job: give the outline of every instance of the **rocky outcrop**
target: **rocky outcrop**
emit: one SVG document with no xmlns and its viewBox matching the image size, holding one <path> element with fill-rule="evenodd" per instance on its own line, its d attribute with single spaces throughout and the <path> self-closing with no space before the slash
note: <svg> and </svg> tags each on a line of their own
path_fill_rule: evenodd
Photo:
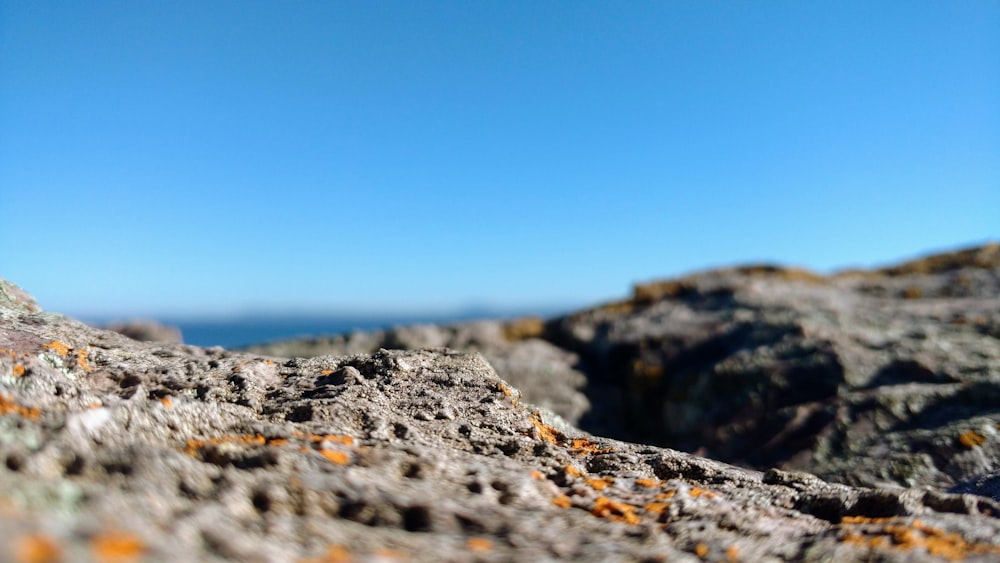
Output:
<svg viewBox="0 0 1000 563">
<path fill-rule="evenodd" d="M 590 409 L 590 404 L 582 389 L 586 383 L 586 377 L 573 367 L 579 362 L 577 356 L 540 338 L 545 328 L 540 318 L 524 318 L 513 321 L 478 321 L 449 325 L 414 325 L 369 332 L 356 331 L 348 334 L 274 342 L 245 348 L 247 352 L 280 357 L 305 357 L 367 353 L 373 353 L 381 349 L 417 349 L 445 347 L 458 350 L 481 353 L 503 379 L 520 389 L 527 401 L 550 410 L 574 424 Z"/>
<path fill-rule="evenodd" d="M 437 346 L 482 351 L 502 376 L 524 390 L 527 400 L 548 406 L 593 434 L 670 447 L 761 470 L 772 467 L 811 472 L 837 483 L 870 486 L 921 486 L 984 494 L 1000 500 L 995 483 L 1000 479 L 1000 277 L 1000 244 L 990 244 L 870 271 L 849 271 L 826 277 L 801 269 L 762 265 L 708 271 L 680 278 L 637 285 L 629 298 L 548 321 L 544 326 L 528 321 L 409 327 L 253 347 L 258 354 L 309 355 Z"/>
<path fill-rule="evenodd" d="M 284 359 L 165 343 L 143 343 L 42 311 L 11 283 L 0 282 L 0 561 L 369 561 L 678 560 L 683 561 L 840 560 L 933 561 L 963 559 L 988 561 L 1000 557 L 1000 504 L 984 497 L 899 488 L 861 488 L 832 484 L 808 474 L 776 470 L 759 473 L 668 449 L 632 444 L 593 436 L 528 403 L 478 354 L 438 349 Z"/>
<path fill-rule="evenodd" d="M 551 341 L 580 355 L 590 382 L 591 401 L 597 393 L 610 400 L 601 413 L 583 418 L 583 427 L 606 429 L 618 437 L 668 446 L 751 467 L 804 470 L 841 483 L 871 486 L 931 486 L 943 489 L 962 484 L 964 490 L 1000 468 L 1000 276 L 1000 245 L 993 245 L 930 257 L 871 272 L 852 272 L 826 277 L 791 268 L 759 266 L 710 271 L 678 279 L 637 285 L 631 298 L 550 321 L 546 335 Z"/>
</svg>

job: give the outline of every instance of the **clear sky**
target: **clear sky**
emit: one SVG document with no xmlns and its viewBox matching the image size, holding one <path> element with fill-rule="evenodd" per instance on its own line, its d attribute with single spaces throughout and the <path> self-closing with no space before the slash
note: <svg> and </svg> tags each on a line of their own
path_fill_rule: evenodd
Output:
<svg viewBox="0 0 1000 563">
<path fill-rule="evenodd" d="M 995 239 L 1000 235 L 1000 2 L 992 1 L 634 1 L 275 2 L 233 1 L 0 1 L 0 274 L 31 291 L 47 309 L 77 315 L 210 315 L 252 310 L 432 311 L 478 303 L 499 306 L 588 304 L 625 295 L 631 283 L 721 265 L 764 260 L 818 269 L 871 265 Z"/>
</svg>

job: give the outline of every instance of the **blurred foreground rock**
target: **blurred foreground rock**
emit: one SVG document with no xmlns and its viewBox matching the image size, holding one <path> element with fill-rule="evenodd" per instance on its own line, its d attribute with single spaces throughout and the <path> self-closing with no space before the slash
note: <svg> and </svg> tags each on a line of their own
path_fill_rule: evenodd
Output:
<svg viewBox="0 0 1000 563">
<path fill-rule="evenodd" d="M 880 560 L 885 561 L 996 560 L 1000 555 L 1000 503 L 980 496 L 901 488 L 860 488 L 831 484 L 809 474 L 775 470 L 759 473 L 672 450 L 595 437 L 522 400 L 518 391 L 498 377 L 482 355 L 440 349 L 277 360 L 252 354 L 163 343 L 143 343 L 43 311 L 11 283 L 0 282 L 0 561 L 543 561 L 547 560 L 636 561 Z"/>
</svg>

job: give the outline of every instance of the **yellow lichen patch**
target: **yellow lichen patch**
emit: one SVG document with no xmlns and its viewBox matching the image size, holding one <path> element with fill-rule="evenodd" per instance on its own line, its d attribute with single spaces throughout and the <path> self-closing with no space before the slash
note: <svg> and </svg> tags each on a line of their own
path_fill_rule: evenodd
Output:
<svg viewBox="0 0 1000 563">
<path fill-rule="evenodd" d="M 900 551 L 924 550 L 931 554 L 953 561 L 963 560 L 972 555 L 1000 555 L 1000 546 L 969 542 L 956 533 L 951 533 L 925 524 L 918 518 L 909 523 L 904 519 L 895 517 L 883 518 L 869 518 L 857 516 L 842 518 L 841 526 L 856 526 L 867 525 L 875 528 L 850 529 L 840 538 L 843 542 L 866 547 L 873 550 L 886 549 Z"/>
<path fill-rule="evenodd" d="M 593 515 L 615 521 L 631 524 L 637 524 L 641 521 L 635 513 L 636 507 L 628 504 L 615 501 L 606 497 L 598 497 L 595 501 L 591 511 Z"/>
<path fill-rule="evenodd" d="M 159 400 L 164 407 L 168 409 L 172 408 L 173 404 L 172 400 L 169 396 L 165 396 L 159 399 Z"/>
<path fill-rule="evenodd" d="M 562 437 L 562 433 L 543 422 L 538 414 L 532 413 L 529 417 L 529 419 L 537 430 L 538 435 L 542 440 L 556 445 Z"/>
<path fill-rule="evenodd" d="M 6 395 L 0 393 L 0 415 L 15 414 L 22 416 L 24 418 L 31 420 L 37 419 L 40 415 L 39 409 L 34 407 L 25 407 L 18 404 Z"/>
<path fill-rule="evenodd" d="M 974 431 L 969 430 L 963 433 L 959 436 L 958 440 L 961 445 L 967 448 L 971 448 L 980 446 L 986 441 L 986 437 Z"/>
<path fill-rule="evenodd" d="M 346 465 L 350 460 L 350 456 L 346 453 L 337 451 L 327 450 L 323 450 L 319 452 L 328 460 L 333 463 L 340 465 Z"/>
<path fill-rule="evenodd" d="M 661 486 L 661 481 L 654 479 L 644 479 L 640 478 L 635 480 L 636 485 L 647 488 L 655 488 Z"/>
<path fill-rule="evenodd" d="M 565 495 L 560 495 L 551 499 L 551 503 L 561 508 L 569 508 L 572 504 L 571 499 Z"/>
<path fill-rule="evenodd" d="M 603 490 L 614 483 L 613 479 L 609 477 L 601 477 L 599 478 L 589 478 L 584 481 L 589 485 L 589 486 L 598 491 Z"/>
<path fill-rule="evenodd" d="M 540 480 L 544 480 L 545 476 L 539 471 L 535 470 L 530 473 L 530 474 L 533 479 Z"/>
<path fill-rule="evenodd" d="M 354 446 L 354 441 L 353 437 L 346 435 L 341 436 L 333 435 L 323 435 L 321 441 L 327 441 L 334 442 L 349 446 Z"/>
<path fill-rule="evenodd" d="M 328 375 L 332 374 L 334 370 L 330 369 L 325 369 L 320 372 L 323 375 Z"/>
<path fill-rule="evenodd" d="M 69 351 L 69 347 L 65 344 L 58 340 L 54 340 L 44 345 L 44 348 L 50 349 L 58 355 L 64 357 L 68 355 Z"/>
<path fill-rule="evenodd" d="M 726 557 L 726 561 L 729 563 L 736 563 L 739 559 L 739 549 L 736 545 L 728 546 L 725 551 Z"/>
<path fill-rule="evenodd" d="M 76 354 L 76 360 L 78 365 L 87 372 L 91 372 L 94 368 L 90 366 L 87 362 L 88 350 L 78 350 Z"/>
<path fill-rule="evenodd" d="M 354 439 L 350 436 L 346 435 L 342 435 L 324 434 L 326 435 L 309 434 L 298 432 L 296 432 L 292 435 L 297 438 L 302 438 L 314 443 L 320 443 L 326 441 L 338 443 L 350 446 L 354 446 Z"/>
<path fill-rule="evenodd" d="M 564 471 L 568 476 L 575 477 L 583 477 L 585 472 L 571 465 L 564 466 Z"/>
<path fill-rule="evenodd" d="M 676 490 L 668 490 L 663 493 L 657 494 L 654 498 L 657 500 L 667 500 L 673 498 L 676 494 Z"/>
<path fill-rule="evenodd" d="M 14 548 L 14 555 L 16 563 L 55 563 L 63 560 L 62 551 L 57 543 L 52 539 L 42 534 L 31 534 L 18 539 Z"/>
<path fill-rule="evenodd" d="M 123 563 L 138 560 L 145 551 L 146 547 L 142 539 L 132 533 L 112 531 L 100 534 L 91 539 L 90 545 L 92 556 L 96 561 L 110 563 Z"/>
<path fill-rule="evenodd" d="M 476 537 L 478 538 L 471 538 L 466 541 L 466 546 L 470 551 L 483 552 L 487 552 L 493 550 L 493 543 L 489 539 Z"/>
<path fill-rule="evenodd" d="M 613 452 L 614 448 L 599 448 L 597 444 L 586 438 L 580 438 L 571 440 L 570 448 L 578 456 L 590 454 L 596 454 Z"/>
<path fill-rule="evenodd" d="M 24 375 L 26 370 L 25 366 L 19 364 L 15 364 L 12 369 L 12 373 L 14 377 L 20 377 Z"/>
<path fill-rule="evenodd" d="M 709 548 L 705 543 L 700 543 L 695 546 L 694 551 L 697 556 L 701 558 L 705 558 L 709 552 Z"/>
<path fill-rule="evenodd" d="M 647 503 L 644 507 L 644 511 L 654 514 L 661 514 L 669 509 L 670 504 L 663 502 L 653 502 Z"/>
<path fill-rule="evenodd" d="M 692 487 L 689 492 L 690 496 L 695 497 L 699 497 L 703 496 L 707 498 L 712 498 L 716 497 L 716 494 L 710 491 L 696 487 Z"/>
</svg>

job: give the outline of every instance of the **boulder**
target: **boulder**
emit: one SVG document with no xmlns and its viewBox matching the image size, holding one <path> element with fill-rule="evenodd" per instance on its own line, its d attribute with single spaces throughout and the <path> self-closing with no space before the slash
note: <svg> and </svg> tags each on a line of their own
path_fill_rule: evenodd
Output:
<svg viewBox="0 0 1000 563">
<path fill-rule="evenodd" d="M 242 352 L 135 340 L 42 311 L 3 282 L 0 309 L 0 561 L 544 561 L 548 560 L 647 561 L 881 560 L 890 561 L 996 560 L 1000 555 L 1000 504 L 984 497 L 901 487 L 864 488 L 829 483 L 811 474 L 774 469 L 761 473 L 669 449 L 612 440 L 583 432 L 551 412 L 526 402 L 512 384 L 501 379 L 482 355 L 440 348 L 281 359 Z M 760 332 L 745 329 L 726 339 L 727 331 L 706 323 L 699 334 L 751 344 L 779 337 L 791 340 L 774 363 L 798 354 L 813 355 L 815 366 L 827 366 L 827 350 L 777 317 Z M 800 375 L 787 371 L 781 380 L 792 386 Z"/>
<path fill-rule="evenodd" d="M 769 265 L 713 270 L 675 279 L 637 285 L 631 297 L 549 321 L 545 337 L 580 356 L 592 404 L 604 397 L 603 410 L 583 416 L 582 427 L 619 438 L 671 447 L 748 467 L 807 471 L 839 483 L 869 486 L 918 486 L 967 491 L 1000 468 L 1000 274 L 1000 244 L 935 255 L 887 268 L 822 276 L 799 269 Z M 996 487 L 979 490 L 996 498 Z"/>
</svg>

